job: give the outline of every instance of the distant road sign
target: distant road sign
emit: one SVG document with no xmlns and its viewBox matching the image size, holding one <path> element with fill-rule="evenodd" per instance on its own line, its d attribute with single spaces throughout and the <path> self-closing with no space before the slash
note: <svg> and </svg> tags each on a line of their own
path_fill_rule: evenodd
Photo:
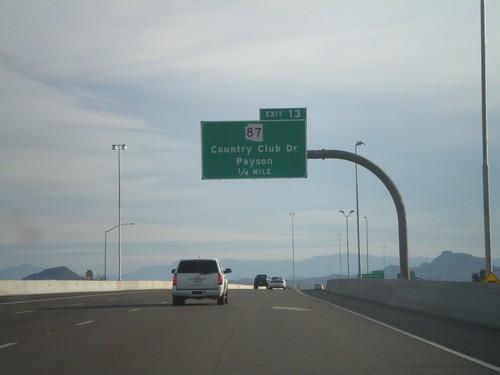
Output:
<svg viewBox="0 0 500 375">
<path fill-rule="evenodd" d="M 201 122 L 202 146 L 202 179 L 251 179 L 274 178 L 307 178 L 306 119 L 298 120 L 268 121 L 268 120 L 220 122 Z"/>
<path fill-rule="evenodd" d="M 306 120 L 306 112 L 307 112 L 306 108 L 268 108 L 266 109 L 260 109 L 259 111 L 261 120 L 297 120 L 301 119 L 302 120 Z"/>
<path fill-rule="evenodd" d="M 500 279 L 493 273 L 491 273 L 485 278 L 484 282 L 487 283 L 500 283 Z"/>
<path fill-rule="evenodd" d="M 384 279 L 384 273 L 382 272 L 378 273 L 376 273 L 362 274 L 362 279 Z"/>
</svg>

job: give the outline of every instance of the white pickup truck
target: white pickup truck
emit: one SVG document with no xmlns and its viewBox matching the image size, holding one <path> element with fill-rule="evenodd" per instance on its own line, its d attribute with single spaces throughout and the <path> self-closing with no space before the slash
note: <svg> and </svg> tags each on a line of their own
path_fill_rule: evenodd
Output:
<svg viewBox="0 0 500 375">
<path fill-rule="evenodd" d="M 172 292 L 172 305 L 183 305 L 186 299 L 212 299 L 216 300 L 218 305 L 224 305 L 228 300 L 228 280 L 225 274 L 231 273 L 231 269 L 223 269 L 218 259 L 189 259 L 180 261 L 177 268 L 172 270 L 173 275 Z"/>
</svg>

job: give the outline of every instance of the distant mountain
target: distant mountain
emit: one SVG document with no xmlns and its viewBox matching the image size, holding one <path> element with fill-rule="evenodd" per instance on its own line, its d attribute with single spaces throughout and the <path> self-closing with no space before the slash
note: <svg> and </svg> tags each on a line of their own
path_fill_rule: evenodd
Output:
<svg viewBox="0 0 500 375">
<path fill-rule="evenodd" d="M 22 279 L 24 280 L 82 280 L 86 279 L 63 266 L 60 267 L 57 267 L 49 269 L 44 270 L 40 272 L 28 276 Z"/>
<path fill-rule="evenodd" d="M 436 280 L 466 282 L 471 282 L 473 273 L 479 273 L 481 269 L 485 269 L 485 258 L 476 257 L 472 255 L 463 253 L 454 253 L 450 251 L 444 251 L 430 263 L 423 263 L 418 266 L 410 267 L 411 271 L 415 273 L 415 277 L 428 280 Z M 325 277 L 307 278 L 296 281 L 298 288 L 308 289 L 313 288 L 316 283 L 326 284 L 327 280 L 339 278 L 339 275 L 332 274 L 332 275 Z M 390 265 L 385 268 L 385 279 L 397 279 L 400 272 L 400 265 Z M 497 267 L 493 267 L 497 276 L 500 275 L 498 271 Z M 291 279 L 287 281 L 291 284 Z M 350 277 L 358 277 L 356 275 Z"/>
<path fill-rule="evenodd" d="M 416 277 L 424 279 L 433 279 L 449 281 L 471 281 L 472 274 L 476 273 L 485 268 L 485 259 L 467 254 L 444 251 L 441 255 L 427 263 L 425 257 L 413 257 L 409 258 L 411 271 L 415 272 Z M 272 276 L 284 276 L 289 283 L 293 278 L 291 260 L 253 261 L 227 259 L 221 261 L 223 267 L 231 268 L 233 272 L 228 275 L 230 281 L 245 284 L 252 284 L 256 274 L 263 273 Z M 340 279 L 340 267 L 339 256 L 336 254 L 328 256 L 319 256 L 295 262 L 295 277 L 297 286 L 306 284 L 325 283 L 327 279 Z M 7 280 L 33 279 L 72 280 L 83 278 L 65 267 L 59 267 L 41 272 L 41 268 L 25 264 L 17 267 L 11 267 L 0 271 L 0 279 Z M 176 267 L 177 261 L 167 265 L 145 267 L 123 275 L 123 280 L 161 280 L 170 281 L 172 277 L 171 270 Z M 381 257 L 369 256 L 369 270 L 383 270 L 385 264 L 385 273 L 386 279 L 396 279 L 399 272 L 399 257 Z M 357 278 L 357 254 L 351 254 L 350 260 L 351 272 L 351 278 Z M 346 272 L 347 268 L 345 254 L 343 254 L 342 267 L 342 277 L 346 279 Z M 363 272 L 366 272 L 366 257 L 363 257 Z M 116 279 L 114 276 L 108 279 Z"/>
<path fill-rule="evenodd" d="M 124 280 L 148 280 L 169 281 L 172 279 L 172 275 L 171 270 L 177 266 L 177 262 L 169 265 L 161 266 L 153 266 L 145 267 L 130 273 L 128 273 L 123 276 Z"/>
<path fill-rule="evenodd" d="M 43 268 L 36 267 L 28 264 L 24 264 L 19 266 L 14 267 L 10 267 L 0 271 L 0 280 L 20 280 L 29 275 L 39 272 L 43 270 Z"/>
<path fill-rule="evenodd" d="M 289 281 L 293 279 L 293 269 L 291 260 L 276 260 L 266 261 L 254 260 L 250 261 L 231 259 L 221 259 L 223 267 L 232 269 L 232 273 L 228 275 L 231 282 L 236 282 L 244 284 L 252 284 L 256 274 L 266 274 L 270 276 L 283 276 Z M 300 280 L 312 278 L 323 278 L 330 274 L 329 278 L 340 278 L 338 255 L 332 255 L 330 256 L 319 256 L 295 262 L 295 280 Z M 145 267 L 130 273 L 123 275 L 123 280 L 172 280 L 172 275 L 171 270 L 176 267 L 178 262 L 177 261 L 168 265 L 162 266 L 153 266 Z M 384 258 L 370 257 L 370 269 L 383 269 Z M 351 272 L 351 278 L 357 277 L 357 272 L 354 272 L 355 264 L 357 268 L 357 255 L 352 254 L 350 258 Z M 399 257 L 386 257 L 385 262 L 388 264 L 399 264 Z M 409 259 L 411 264 L 420 264 L 426 257 L 417 257 Z M 394 272 L 391 272 L 391 278 L 396 278 L 399 271 L 399 266 L 394 266 Z M 346 260 L 344 255 L 343 264 L 343 277 L 346 278 Z"/>
<path fill-rule="evenodd" d="M 465 253 L 454 253 L 450 251 L 443 251 L 440 256 L 439 256 L 430 263 L 424 263 L 417 267 L 412 268 L 418 278 L 452 281 L 471 281 L 472 273 L 479 273 L 480 269 L 485 269 L 485 258 L 481 258 Z"/>
</svg>

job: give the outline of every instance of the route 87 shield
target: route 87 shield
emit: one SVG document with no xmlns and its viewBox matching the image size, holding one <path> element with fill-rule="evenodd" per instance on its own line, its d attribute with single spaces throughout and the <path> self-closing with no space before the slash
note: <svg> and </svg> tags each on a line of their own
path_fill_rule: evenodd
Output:
<svg viewBox="0 0 500 375">
<path fill-rule="evenodd" d="M 263 124 L 249 124 L 245 126 L 245 139 L 252 141 L 259 142 L 263 142 L 263 134 L 264 136 Z"/>
<path fill-rule="evenodd" d="M 272 120 L 240 121 L 201 122 L 202 148 L 202 179 L 251 179 L 274 178 L 307 178 L 306 120 L 295 120 L 273 121 Z"/>
</svg>

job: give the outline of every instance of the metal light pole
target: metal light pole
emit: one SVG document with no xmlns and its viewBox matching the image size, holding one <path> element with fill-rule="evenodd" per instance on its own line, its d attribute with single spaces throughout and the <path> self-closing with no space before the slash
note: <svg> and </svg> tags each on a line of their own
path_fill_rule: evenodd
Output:
<svg viewBox="0 0 500 375">
<path fill-rule="evenodd" d="M 112 144 L 112 150 L 118 151 L 118 227 L 118 236 L 119 258 L 119 271 L 118 280 L 121 281 L 122 272 L 121 269 L 121 177 L 120 154 L 120 150 L 126 150 L 126 144 Z"/>
<path fill-rule="evenodd" d="M 347 272 L 348 280 L 350 277 L 350 269 L 349 250 L 349 231 L 348 218 L 349 218 L 351 214 L 355 212 L 356 211 L 352 210 L 347 214 L 342 210 L 341 210 L 338 212 L 343 214 L 343 215 L 346 219 L 346 230 L 347 250 Z"/>
<path fill-rule="evenodd" d="M 339 255 L 340 271 L 340 279 L 342 279 L 342 266 L 341 249 L 341 238 L 342 234 L 337 234 L 339 245 Z"/>
<path fill-rule="evenodd" d="M 382 246 L 383 254 L 383 263 L 384 279 L 385 277 L 385 270 L 386 266 L 385 255 L 385 250 L 386 246 Z"/>
<path fill-rule="evenodd" d="M 104 263 L 104 280 L 107 280 L 107 233 L 117 228 L 119 226 L 117 225 L 112 228 L 108 230 L 105 231 L 105 244 Z M 120 225 L 134 225 L 134 223 L 124 223 Z"/>
<path fill-rule="evenodd" d="M 488 276 L 492 271 L 491 242 L 490 206 L 489 179 L 488 148 L 487 108 L 486 72 L 486 68 L 485 17 L 485 0 L 481 0 L 481 75 L 482 97 L 482 132 L 483 154 L 483 197 L 484 225 L 485 247 L 486 271 Z"/>
<path fill-rule="evenodd" d="M 366 261 L 367 275 L 369 272 L 369 261 L 368 248 L 369 250 L 368 241 L 368 220 L 367 216 L 364 216 L 364 218 L 366 222 Z"/>
<path fill-rule="evenodd" d="M 292 222 L 292 265 L 293 273 L 292 271 L 293 277 L 293 287 L 295 290 L 295 269 L 294 250 L 294 218 L 295 214 L 296 213 L 292 212 L 288 214 L 291 216 Z"/>
<path fill-rule="evenodd" d="M 361 262 L 360 241 L 359 218 L 359 209 L 358 188 L 358 182 L 357 163 L 355 163 L 355 169 L 356 191 L 356 209 L 357 231 L 357 236 L 358 258 L 358 278 L 361 278 L 361 272 L 362 274 L 361 266 Z M 362 141 L 358 141 L 355 145 L 355 154 L 357 154 L 357 147 L 361 145 L 365 145 Z"/>
</svg>

